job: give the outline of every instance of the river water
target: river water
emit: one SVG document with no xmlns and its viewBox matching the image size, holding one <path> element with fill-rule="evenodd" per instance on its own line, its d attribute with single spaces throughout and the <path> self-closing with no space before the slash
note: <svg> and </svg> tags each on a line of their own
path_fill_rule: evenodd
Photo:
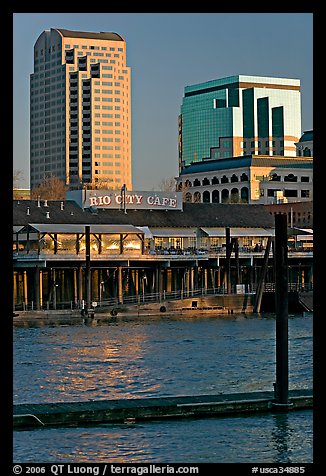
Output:
<svg viewBox="0 0 326 476">
<path fill-rule="evenodd" d="M 93 399 L 106 399 L 229 393 L 272 390 L 275 379 L 275 317 L 272 313 L 258 316 L 252 315 L 207 316 L 194 318 L 169 316 L 140 318 L 117 318 L 106 324 L 94 323 L 90 325 L 14 328 L 14 403 L 31 403 L 81 401 Z M 133 424 L 106 424 L 74 428 L 49 428 L 14 432 L 14 462 L 117 462 L 124 463 L 141 462 L 174 463 L 183 462 L 220 463 L 225 462 L 238 463 L 254 461 L 288 463 L 313 462 L 312 410 L 304 410 L 278 414 L 265 414 L 231 417 L 144 422 Z M 313 362 L 312 316 L 289 315 L 289 389 L 312 388 Z"/>
</svg>

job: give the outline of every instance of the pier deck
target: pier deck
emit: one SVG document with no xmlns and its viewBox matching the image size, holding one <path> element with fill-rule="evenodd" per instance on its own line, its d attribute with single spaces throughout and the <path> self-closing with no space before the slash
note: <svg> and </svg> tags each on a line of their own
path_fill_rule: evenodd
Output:
<svg viewBox="0 0 326 476">
<path fill-rule="evenodd" d="M 14 404 L 13 429 L 21 429 L 35 427 L 43 428 L 49 426 L 75 426 L 89 424 L 114 423 L 134 423 L 140 420 L 158 420 L 165 419 L 227 416 L 247 413 L 267 412 L 313 408 L 313 397 L 311 389 L 289 390 L 289 404 L 283 409 L 274 404 L 274 392 L 270 391 L 244 393 L 209 395 L 164 397 L 158 397 L 123 399 L 74 402 L 69 402 L 34 404 Z"/>
</svg>

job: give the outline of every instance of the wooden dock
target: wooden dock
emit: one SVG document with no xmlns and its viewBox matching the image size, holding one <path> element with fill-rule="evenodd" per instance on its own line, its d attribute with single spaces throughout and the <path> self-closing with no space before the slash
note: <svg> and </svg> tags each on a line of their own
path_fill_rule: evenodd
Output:
<svg viewBox="0 0 326 476">
<path fill-rule="evenodd" d="M 157 397 L 90 401 L 35 404 L 14 404 L 13 429 L 23 429 L 35 427 L 43 428 L 49 426 L 76 426 L 106 423 L 135 423 L 139 421 L 184 418 L 196 418 L 226 416 L 264 412 L 291 411 L 301 409 L 311 409 L 313 405 L 313 394 L 311 389 L 289 390 L 289 405 L 277 405 L 274 401 L 274 392 L 270 391 L 243 393 L 193 396 Z"/>
</svg>

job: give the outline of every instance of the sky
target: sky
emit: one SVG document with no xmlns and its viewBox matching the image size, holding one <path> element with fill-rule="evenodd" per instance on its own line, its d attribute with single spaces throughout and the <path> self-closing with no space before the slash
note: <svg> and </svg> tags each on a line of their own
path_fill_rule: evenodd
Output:
<svg viewBox="0 0 326 476">
<path fill-rule="evenodd" d="M 186 86 L 235 75 L 251 75 L 298 79 L 301 83 L 301 98 L 302 132 L 313 129 L 313 13 L 236 13 L 108 13 L 13 13 L 13 169 L 22 171 L 23 178 L 18 185 L 22 188 L 29 188 L 29 79 L 33 69 L 33 50 L 35 42 L 44 30 L 54 28 L 96 32 L 109 31 L 119 33 L 127 42 L 127 64 L 131 69 L 132 158 L 132 171 L 133 191 L 160 190 L 162 183 L 178 175 L 178 118 Z"/>
</svg>

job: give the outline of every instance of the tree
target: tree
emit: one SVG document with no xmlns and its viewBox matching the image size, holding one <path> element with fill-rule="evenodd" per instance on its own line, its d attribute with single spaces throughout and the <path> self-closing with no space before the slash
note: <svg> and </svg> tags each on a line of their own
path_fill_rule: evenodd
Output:
<svg viewBox="0 0 326 476">
<path fill-rule="evenodd" d="M 158 186 L 159 190 L 167 192 L 171 192 L 176 191 L 176 179 L 173 177 L 169 177 L 171 178 L 166 178 L 161 180 Z"/>
<path fill-rule="evenodd" d="M 91 182 L 83 184 L 83 188 L 84 188 L 92 190 L 116 190 L 121 188 L 122 187 L 115 184 L 112 184 L 113 179 L 104 179 L 96 178 L 91 181 Z"/>
<path fill-rule="evenodd" d="M 31 198 L 36 198 L 40 197 L 41 199 L 52 200 L 56 200 L 65 199 L 66 195 L 67 187 L 64 180 L 60 179 L 54 174 L 51 174 L 44 176 L 42 182 L 31 191 Z"/>
<path fill-rule="evenodd" d="M 19 169 L 15 169 L 13 172 L 13 199 L 16 200 L 26 200 L 30 199 L 30 193 L 28 189 L 20 189 L 20 184 L 22 179 L 23 180 L 24 179 L 24 175 L 23 171 Z"/>
<path fill-rule="evenodd" d="M 19 187 L 21 181 L 24 177 L 24 174 L 22 170 L 20 169 L 15 169 L 13 172 L 13 187 L 14 189 Z"/>
<path fill-rule="evenodd" d="M 167 192 L 176 192 L 174 191 L 182 192 L 182 201 L 186 203 L 186 195 L 190 188 L 189 182 L 187 181 L 184 183 L 180 182 L 178 186 L 177 183 L 176 178 L 172 177 L 169 178 L 166 178 L 161 180 L 159 184 L 159 190 L 161 190 Z"/>
</svg>

